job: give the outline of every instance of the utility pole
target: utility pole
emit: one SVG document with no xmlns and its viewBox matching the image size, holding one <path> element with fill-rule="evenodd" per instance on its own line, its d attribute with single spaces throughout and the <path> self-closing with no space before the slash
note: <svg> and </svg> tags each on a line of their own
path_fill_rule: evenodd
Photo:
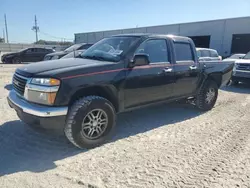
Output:
<svg viewBox="0 0 250 188">
<path fill-rule="evenodd" d="M 8 31 L 7 24 L 6 14 L 4 14 L 5 23 L 6 35 L 7 43 L 9 43 L 8 35 Z"/>
<path fill-rule="evenodd" d="M 32 30 L 35 31 L 36 37 L 36 42 L 38 42 L 38 36 L 39 26 L 38 28 L 37 23 L 36 14 L 35 17 L 35 26 L 32 27 Z"/>
</svg>

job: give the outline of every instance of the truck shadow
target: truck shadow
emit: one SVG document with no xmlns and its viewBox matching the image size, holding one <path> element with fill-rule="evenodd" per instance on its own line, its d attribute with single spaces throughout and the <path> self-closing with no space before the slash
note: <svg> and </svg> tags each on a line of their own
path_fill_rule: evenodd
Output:
<svg viewBox="0 0 250 188">
<path fill-rule="evenodd" d="M 244 83 L 237 85 L 224 86 L 226 87 L 221 88 L 221 90 L 230 92 L 239 93 L 246 94 L 250 94 L 250 84 L 244 84 L 246 83 L 242 84 Z"/>
<path fill-rule="evenodd" d="M 87 150 L 79 150 L 69 143 L 64 136 L 61 136 L 50 133 L 45 134 L 42 132 L 37 132 L 30 128 L 20 121 L 19 120 L 7 122 L 0 126 L 0 176 L 26 171 L 37 172 L 43 172 L 57 167 L 55 162 L 75 155 L 81 155 L 81 158 L 84 158 L 84 153 L 89 151 Z M 116 134 L 110 142 L 114 142 L 120 139 L 126 138 L 141 133 L 143 133 L 162 126 L 187 120 L 195 117 L 201 114 L 200 112 L 190 105 L 184 104 L 164 104 L 155 106 L 118 115 L 118 120 Z M 96 148 L 96 152 L 98 152 L 98 148 Z"/>
<path fill-rule="evenodd" d="M 4 175 L 25 171 L 42 172 L 51 169 L 56 168 L 54 161 L 66 158 L 77 154 L 81 152 L 76 148 L 69 143 L 63 136 L 59 136 L 54 134 L 44 134 L 43 132 L 39 132 L 35 131 L 20 121 L 19 120 L 7 122 L 0 126 L 0 177 Z"/>
</svg>

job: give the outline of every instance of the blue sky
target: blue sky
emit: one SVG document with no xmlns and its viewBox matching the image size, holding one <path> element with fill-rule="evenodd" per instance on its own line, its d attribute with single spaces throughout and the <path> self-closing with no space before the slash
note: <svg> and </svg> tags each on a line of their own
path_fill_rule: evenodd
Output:
<svg viewBox="0 0 250 188">
<path fill-rule="evenodd" d="M 179 23 L 225 18 L 246 16 L 250 16 L 250 0 L 211 0 L 207 1 L 195 0 L 109 0 L 0 0 L 0 36 L 2 36 L 2 31 L 4 27 L 4 12 L 7 16 L 9 35 L 9 41 L 14 42 L 34 42 L 35 38 L 35 34 L 31 29 L 34 24 L 34 15 L 37 15 L 38 24 L 40 28 L 39 39 L 54 40 L 60 41 L 60 38 L 73 39 L 75 33 L 94 31 L 128 28 L 156 25 Z"/>
</svg>

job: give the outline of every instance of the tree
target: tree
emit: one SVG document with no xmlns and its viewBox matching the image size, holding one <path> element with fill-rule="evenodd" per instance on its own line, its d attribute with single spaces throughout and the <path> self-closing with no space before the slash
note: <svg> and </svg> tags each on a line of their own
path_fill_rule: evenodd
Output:
<svg viewBox="0 0 250 188">
<path fill-rule="evenodd" d="M 68 46 L 73 44 L 74 43 L 67 41 L 69 42 L 64 42 L 52 41 L 40 40 L 34 43 L 35 44 L 50 45 L 63 45 Z"/>
<path fill-rule="evenodd" d="M 0 37 L 0 43 L 4 43 L 5 41 L 3 40 L 5 39 Z"/>
</svg>

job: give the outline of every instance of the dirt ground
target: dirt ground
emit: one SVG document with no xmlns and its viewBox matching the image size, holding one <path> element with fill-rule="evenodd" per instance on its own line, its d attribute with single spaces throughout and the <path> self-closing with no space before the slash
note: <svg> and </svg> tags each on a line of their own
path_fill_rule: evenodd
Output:
<svg viewBox="0 0 250 188">
<path fill-rule="evenodd" d="M 164 104 L 154 107 L 119 115 L 115 138 L 107 144 L 91 150 L 78 150 L 63 137 L 34 131 L 18 120 L 14 110 L 10 109 L 6 100 L 11 81 L 16 65 L 0 65 L 0 184 L 0 188 L 29 188 L 68 187 L 72 188 L 85 187 L 117 187 L 121 188 L 130 187 L 154 187 L 158 188 L 169 187 L 209 187 L 213 188 L 222 187 L 232 188 L 237 187 L 250 188 L 250 86 L 241 85 L 236 87 L 231 86 L 221 89 L 216 106 L 210 112 L 202 113 L 189 105 Z"/>
</svg>

